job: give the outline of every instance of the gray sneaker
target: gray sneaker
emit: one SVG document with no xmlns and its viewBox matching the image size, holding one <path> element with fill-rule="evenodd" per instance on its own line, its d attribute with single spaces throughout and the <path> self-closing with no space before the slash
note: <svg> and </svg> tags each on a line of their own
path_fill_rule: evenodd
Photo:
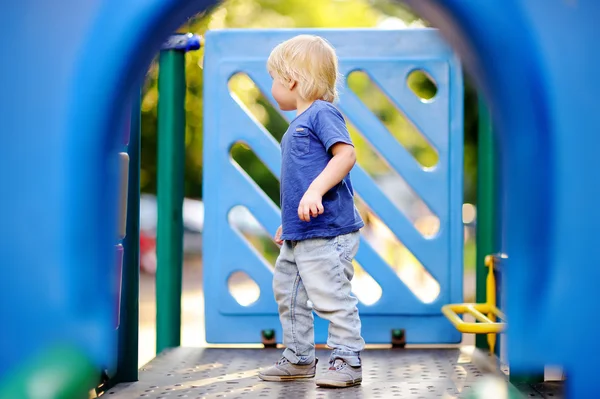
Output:
<svg viewBox="0 0 600 399">
<path fill-rule="evenodd" d="M 330 368 L 315 381 L 318 387 L 334 388 L 349 387 L 361 384 L 362 380 L 362 367 L 353 367 L 348 364 L 342 359 L 337 358 L 330 362 Z"/>
<path fill-rule="evenodd" d="M 298 365 L 291 363 L 283 356 L 276 364 L 266 369 L 260 371 L 258 375 L 261 380 L 268 381 L 274 381 L 276 382 L 293 380 L 298 379 L 306 379 L 315 377 L 317 360 L 313 361 L 311 364 L 303 365 Z"/>
</svg>

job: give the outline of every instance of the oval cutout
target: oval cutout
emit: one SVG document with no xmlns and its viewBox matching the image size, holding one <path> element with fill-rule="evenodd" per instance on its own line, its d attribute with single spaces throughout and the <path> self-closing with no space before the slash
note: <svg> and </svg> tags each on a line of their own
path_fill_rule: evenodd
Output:
<svg viewBox="0 0 600 399">
<path fill-rule="evenodd" d="M 228 289 L 233 298 L 242 306 L 249 306 L 257 301 L 260 296 L 260 288 L 257 283 L 244 272 L 240 271 L 236 271 L 229 276 L 228 281 Z"/>
<path fill-rule="evenodd" d="M 358 262 L 354 259 L 353 263 L 354 267 L 354 276 L 351 281 L 352 291 L 359 301 L 365 305 L 369 306 L 373 305 L 379 301 L 382 295 L 382 288 L 371 275 L 366 272 Z"/>
<path fill-rule="evenodd" d="M 431 101 L 437 94 L 438 89 L 435 80 L 425 71 L 421 69 L 417 69 L 410 72 L 407 77 L 407 85 L 411 90 L 421 101 L 426 102 Z"/>
</svg>

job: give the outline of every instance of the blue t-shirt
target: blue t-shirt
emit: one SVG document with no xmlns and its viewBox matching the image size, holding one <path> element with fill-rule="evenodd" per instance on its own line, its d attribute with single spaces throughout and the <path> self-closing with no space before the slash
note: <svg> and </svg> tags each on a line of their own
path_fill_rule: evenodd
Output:
<svg viewBox="0 0 600 399">
<path fill-rule="evenodd" d="M 352 144 L 343 116 L 331 103 L 318 100 L 292 121 L 281 142 L 282 157 L 281 182 L 282 240 L 301 240 L 320 237 L 333 237 L 357 231 L 365 226 L 354 204 L 353 189 L 349 173 L 342 181 L 327 192 L 322 199 L 324 213 L 315 218 L 311 217 L 310 223 L 300 220 L 298 213 L 299 203 L 309 186 L 324 169 L 332 157 L 330 150 L 335 143 Z"/>
</svg>

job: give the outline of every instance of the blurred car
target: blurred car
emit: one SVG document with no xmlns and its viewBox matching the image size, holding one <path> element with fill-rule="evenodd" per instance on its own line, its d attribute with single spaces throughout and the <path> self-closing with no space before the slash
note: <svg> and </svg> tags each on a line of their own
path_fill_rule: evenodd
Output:
<svg viewBox="0 0 600 399">
<path fill-rule="evenodd" d="M 183 246 L 184 254 L 201 254 L 202 244 L 202 233 L 204 217 L 204 209 L 202 201 L 185 198 L 183 204 L 182 215 L 183 213 Z M 156 238 L 157 222 L 157 200 L 156 196 L 148 194 L 142 194 L 140 197 L 140 236 L 144 235 L 148 237 Z"/>
<path fill-rule="evenodd" d="M 155 274 L 157 265 L 156 248 L 156 242 L 155 237 L 147 235 L 144 231 L 140 231 L 140 267 L 141 271 L 151 274 Z"/>
</svg>

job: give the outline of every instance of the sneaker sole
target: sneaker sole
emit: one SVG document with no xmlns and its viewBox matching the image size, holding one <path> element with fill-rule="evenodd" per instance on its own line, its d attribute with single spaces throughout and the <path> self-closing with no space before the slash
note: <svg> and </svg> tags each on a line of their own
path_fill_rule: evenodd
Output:
<svg viewBox="0 0 600 399">
<path fill-rule="evenodd" d="M 284 376 L 278 376 L 260 375 L 261 374 L 258 375 L 261 380 L 272 382 L 293 381 L 291 380 L 307 379 L 314 378 L 316 374 L 308 375 Z"/>
<path fill-rule="evenodd" d="M 362 378 L 351 381 L 347 381 L 325 380 L 320 380 L 316 382 L 316 385 L 320 387 L 329 388 L 341 388 L 350 387 L 354 386 L 359 385 L 362 383 Z"/>
</svg>

